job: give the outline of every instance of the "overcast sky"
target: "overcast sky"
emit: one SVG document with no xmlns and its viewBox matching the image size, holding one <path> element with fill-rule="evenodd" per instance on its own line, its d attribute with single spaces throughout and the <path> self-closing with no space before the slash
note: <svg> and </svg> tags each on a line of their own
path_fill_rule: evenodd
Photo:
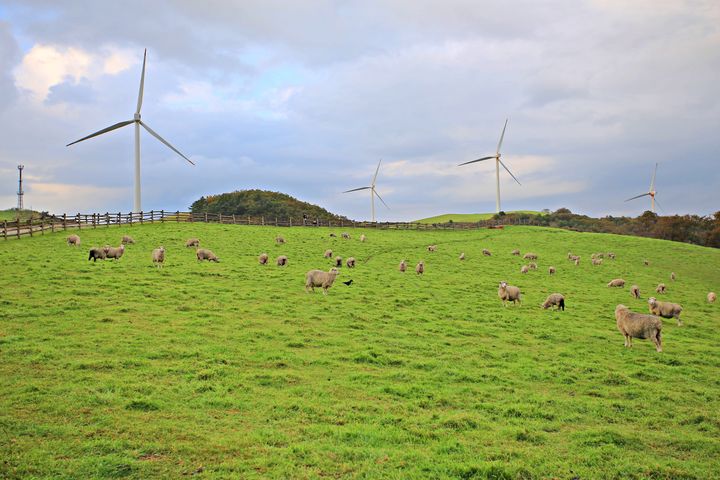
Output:
<svg viewBox="0 0 720 480">
<path fill-rule="evenodd" d="M 458 167 L 459 163 L 494 153 L 505 118 L 509 119 L 501 156 L 522 185 L 501 170 L 502 210 L 566 208 L 590 215 L 638 215 L 650 207 L 648 197 L 626 203 L 622 200 L 648 191 L 654 165 L 659 162 L 656 185 L 660 214 L 709 214 L 720 209 L 720 2 L 644 0 L 490 1 L 479 0 L 291 1 L 110 1 L 2 0 L 0 12 L 0 209 L 16 206 L 17 164 L 25 164 L 25 206 L 58 213 L 131 211 L 133 195 L 133 129 L 132 125 L 69 147 L 64 145 L 100 129 L 132 117 L 136 104 L 144 48 L 148 49 L 142 120 L 196 163 L 194 168 L 144 131 L 141 135 L 143 209 L 186 210 L 199 196 L 250 188 L 281 191 L 355 219 L 370 218 L 369 194 L 340 192 L 369 184 L 379 159 L 383 159 L 376 188 L 392 210 L 378 205 L 378 220 L 412 220 L 438 214 L 490 212 L 495 210 L 494 161 Z"/>
</svg>

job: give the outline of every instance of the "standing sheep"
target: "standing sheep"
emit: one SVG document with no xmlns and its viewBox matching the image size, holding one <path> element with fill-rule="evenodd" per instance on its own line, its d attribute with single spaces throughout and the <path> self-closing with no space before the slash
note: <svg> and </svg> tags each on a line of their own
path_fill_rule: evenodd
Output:
<svg viewBox="0 0 720 480">
<path fill-rule="evenodd" d="M 511 255 L 518 256 L 520 256 L 521 253 L 519 249 L 514 249 L 511 253 Z"/>
<path fill-rule="evenodd" d="M 611 252 L 608 252 L 607 255 L 607 257 L 613 260 L 616 258 L 615 254 Z"/>
<path fill-rule="evenodd" d="M 707 300 L 709 303 L 713 303 L 715 302 L 717 297 L 715 293 L 713 292 L 709 292 L 707 295 Z"/>
<path fill-rule="evenodd" d="M 437 249 L 437 245 L 429 245 L 427 248 L 428 252 L 435 252 Z"/>
<path fill-rule="evenodd" d="M 404 273 L 405 272 L 407 268 L 407 264 L 405 260 L 402 260 L 399 265 L 399 271 Z"/>
<path fill-rule="evenodd" d="M 282 256 L 278 256 L 276 260 L 276 265 L 279 266 L 287 266 L 288 262 L 288 257 L 284 255 L 280 255 Z"/>
<path fill-rule="evenodd" d="M 424 263 L 425 262 L 421 261 L 416 265 L 416 270 L 415 268 L 416 274 L 421 275 L 424 273 Z"/>
<path fill-rule="evenodd" d="M 632 338 L 648 339 L 652 340 L 655 345 L 657 352 L 662 352 L 661 338 L 662 322 L 660 318 L 656 316 L 631 312 L 625 305 L 618 304 L 615 311 L 616 324 L 619 330 L 625 336 L 625 347 L 632 347 Z"/>
<path fill-rule="evenodd" d="M 324 254 L 324 258 L 332 258 L 333 254 L 332 250 L 328 249 L 329 250 L 326 250 Z"/>
<path fill-rule="evenodd" d="M 483 255 L 486 256 L 491 256 L 491 252 L 487 249 L 483 249 L 482 252 Z"/>
<path fill-rule="evenodd" d="M 334 260 L 335 264 L 335 267 L 340 268 L 342 267 L 342 262 L 343 260 L 341 256 L 336 256 Z"/>
<path fill-rule="evenodd" d="M 632 285 L 630 291 L 632 297 L 636 299 L 639 299 L 640 297 L 640 291 L 638 286 L 636 285 Z"/>
<path fill-rule="evenodd" d="M 123 256 L 124 252 L 125 246 L 121 244 L 119 247 L 110 247 L 106 246 L 105 249 L 106 253 L 106 257 L 111 259 L 118 260 Z"/>
<path fill-rule="evenodd" d="M 531 262 L 530 264 L 529 262 L 528 268 L 532 270 L 537 270 L 537 263 L 533 262 Z"/>
<path fill-rule="evenodd" d="M 559 310 L 565 311 L 565 300 L 563 295 L 559 293 L 553 293 L 548 296 L 543 304 L 541 305 L 543 309 L 547 309 L 552 306 L 556 307 Z"/>
<path fill-rule="evenodd" d="M 498 294 L 499 298 L 502 300 L 504 306 L 507 306 L 507 301 L 512 301 L 514 305 L 516 301 L 519 304 L 521 304 L 520 296 L 521 294 L 519 287 L 508 285 L 506 281 L 501 281 L 499 285 Z"/>
<path fill-rule="evenodd" d="M 364 234 L 360 234 L 362 235 L 359 238 L 360 242 L 365 242 L 366 240 L 366 236 Z"/>
<path fill-rule="evenodd" d="M 460 259 L 461 261 L 465 260 L 465 254 L 466 253 L 462 252 L 459 257 L 459 261 Z"/>
<path fill-rule="evenodd" d="M 201 261 L 205 260 L 215 262 L 219 262 L 219 258 L 210 250 L 208 249 L 197 249 L 196 252 L 196 256 L 198 261 Z"/>
<path fill-rule="evenodd" d="M 124 235 L 121 240 L 121 244 L 135 244 L 135 242 L 133 238 L 128 235 Z"/>
<path fill-rule="evenodd" d="M 523 257 L 524 259 L 531 260 L 537 260 L 538 258 L 537 254 L 531 253 L 526 253 Z"/>
<path fill-rule="evenodd" d="M 669 302 L 658 301 L 655 297 L 650 297 L 648 300 L 648 307 L 651 314 L 665 318 L 677 318 L 677 326 L 682 326 L 682 322 L 680 318 L 680 315 L 684 308 L 681 305 Z"/>
<path fill-rule="evenodd" d="M 190 247 L 194 247 L 198 248 L 200 244 L 200 240 L 196 238 L 191 238 L 187 240 L 185 245 L 187 249 L 188 248 Z"/>
<path fill-rule="evenodd" d="M 595 266 L 602 265 L 603 261 L 602 259 L 596 258 L 594 259 L 592 259 L 591 264 Z"/>
<path fill-rule="evenodd" d="M 621 279 L 612 279 L 607 285 L 607 287 L 624 287 L 625 283 L 625 280 Z"/>
<path fill-rule="evenodd" d="M 343 239 L 350 239 L 350 237 L 349 233 L 343 232 L 341 235 Z"/>
<path fill-rule="evenodd" d="M 346 266 L 349 268 L 354 268 L 355 266 L 356 261 L 354 257 L 348 257 L 346 261 Z"/>
<path fill-rule="evenodd" d="M 666 285 L 663 283 L 661 283 L 657 285 L 656 289 L 656 293 L 666 293 Z"/>
<path fill-rule="evenodd" d="M 81 240 L 79 236 L 75 234 L 71 234 L 73 235 L 68 236 L 66 240 L 68 245 L 79 246 L 80 246 L 81 242 Z"/>
<path fill-rule="evenodd" d="M 646 259 L 643 262 L 645 266 L 649 266 L 650 265 L 650 261 Z"/>
<path fill-rule="evenodd" d="M 670 276 L 671 280 L 671 281 L 675 281 L 676 277 L 676 276 L 675 272 L 671 272 Z"/>
<path fill-rule="evenodd" d="M 90 249 L 88 261 L 92 259 L 95 263 L 98 259 L 102 260 L 106 259 L 107 252 L 105 248 L 106 247 L 94 247 Z"/>
<path fill-rule="evenodd" d="M 283 236 L 277 235 L 275 240 L 276 244 L 285 244 L 286 242 L 286 241 Z"/>
<path fill-rule="evenodd" d="M 165 251 L 164 246 L 160 246 L 159 248 L 153 250 L 152 253 L 152 260 L 155 265 L 159 268 L 162 268 L 164 264 L 165 256 Z"/>
<path fill-rule="evenodd" d="M 521 267 L 521 269 L 520 273 L 523 274 L 527 274 L 529 271 L 529 267 L 526 265 L 525 265 Z"/>
<path fill-rule="evenodd" d="M 258 260 L 259 264 L 262 265 L 266 265 L 268 262 L 269 257 L 267 253 L 263 253 L 259 255 Z"/>
<path fill-rule="evenodd" d="M 314 291 L 314 287 L 322 287 L 324 295 L 327 295 L 327 291 L 332 285 L 339 272 L 336 268 L 332 268 L 328 273 L 321 270 L 311 270 L 306 273 L 306 282 L 305 284 L 306 292 Z"/>
<path fill-rule="evenodd" d="M 554 266 L 550 266 L 548 269 L 548 273 L 551 275 L 555 274 L 556 272 L 556 270 Z"/>
</svg>

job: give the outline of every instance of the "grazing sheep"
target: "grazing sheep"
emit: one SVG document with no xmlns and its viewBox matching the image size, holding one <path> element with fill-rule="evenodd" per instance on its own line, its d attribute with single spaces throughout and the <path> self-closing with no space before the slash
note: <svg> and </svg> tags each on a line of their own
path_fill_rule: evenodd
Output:
<svg viewBox="0 0 720 480">
<path fill-rule="evenodd" d="M 332 258 L 333 254 L 332 250 L 328 249 L 329 250 L 326 250 L 324 254 L 324 258 Z"/>
<path fill-rule="evenodd" d="M 520 256 L 521 253 L 519 249 L 516 249 L 511 252 L 511 254 L 515 256 Z"/>
<path fill-rule="evenodd" d="M 266 265 L 268 262 L 269 257 L 267 253 L 263 253 L 259 255 L 258 260 L 259 264 L 262 265 Z"/>
<path fill-rule="evenodd" d="M 135 244 L 135 242 L 133 238 L 128 235 L 124 235 L 121 240 L 121 244 Z"/>
<path fill-rule="evenodd" d="M 187 249 L 188 248 L 190 247 L 194 247 L 198 248 L 200 244 L 200 240 L 196 238 L 192 238 L 187 240 L 185 245 Z"/>
<path fill-rule="evenodd" d="M 547 309 L 552 306 L 556 307 L 559 310 L 565 310 L 565 300 L 563 295 L 559 293 L 553 293 L 548 296 L 542 306 L 543 309 Z"/>
<path fill-rule="evenodd" d="M 639 299 L 640 297 L 640 291 L 638 286 L 636 285 L 632 285 L 630 291 L 632 297 L 636 299 Z"/>
<path fill-rule="evenodd" d="M 68 236 L 66 240 L 68 245 L 79 246 L 80 246 L 81 242 L 81 240 L 79 236 L 75 234 L 71 234 L 73 235 Z"/>
<path fill-rule="evenodd" d="M 356 261 L 354 257 L 348 257 L 346 261 L 346 266 L 349 268 L 354 268 L 356 263 Z"/>
<path fill-rule="evenodd" d="M 461 261 L 465 260 L 465 254 L 466 253 L 462 252 L 459 257 L 459 261 L 460 259 Z"/>
<path fill-rule="evenodd" d="M 548 269 L 548 273 L 551 275 L 555 274 L 556 272 L 556 270 L 554 266 L 550 266 Z"/>
<path fill-rule="evenodd" d="M 425 262 L 421 261 L 416 265 L 416 270 L 415 268 L 416 274 L 421 275 L 424 273 L 424 263 Z"/>
<path fill-rule="evenodd" d="M 597 257 L 595 253 L 592 253 L 591 256 L 591 260 L 595 260 Z"/>
<path fill-rule="evenodd" d="M 531 260 L 537 260 L 538 258 L 537 254 L 531 253 L 526 253 L 523 257 L 524 259 Z"/>
<path fill-rule="evenodd" d="M 537 264 L 538 263 L 532 262 L 528 264 L 528 268 L 532 270 L 537 270 Z"/>
<path fill-rule="evenodd" d="M 196 252 L 196 256 L 198 261 L 206 260 L 209 261 L 215 262 L 219 262 L 219 259 L 211 250 L 207 249 L 197 249 Z"/>
<path fill-rule="evenodd" d="M 342 263 L 343 259 L 341 256 L 336 256 L 334 260 L 335 264 L 335 267 L 339 268 L 342 267 Z"/>
<path fill-rule="evenodd" d="M 165 257 L 165 251 L 164 246 L 160 246 L 159 248 L 153 250 L 152 253 L 152 260 L 155 265 L 159 268 L 162 268 L 164 263 Z"/>
<path fill-rule="evenodd" d="M 366 240 L 366 236 L 364 234 L 360 234 L 362 235 L 359 238 L 360 242 L 365 242 Z"/>
<path fill-rule="evenodd" d="M 399 265 L 399 271 L 404 273 L 405 272 L 407 268 L 407 264 L 405 260 L 402 260 Z"/>
<path fill-rule="evenodd" d="M 280 255 L 282 256 L 278 256 L 276 260 L 276 265 L 279 266 L 287 266 L 288 262 L 288 257 L 284 255 Z"/>
<path fill-rule="evenodd" d="M 90 260 L 97 261 L 98 259 L 103 260 L 107 259 L 106 258 L 107 252 L 105 248 L 106 247 L 94 247 L 90 249 L 88 261 Z"/>
<path fill-rule="evenodd" d="M 611 252 L 606 253 L 607 257 L 613 260 L 616 258 L 615 254 Z"/>
<path fill-rule="evenodd" d="M 283 236 L 278 235 L 275 240 L 276 242 L 276 244 L 285 244 L 286 242 L 286 241 Z"/>
<path fill-rule="evenodd" d="M 619 304 L 615 310 L 616 325 L 625 338 L 625 347 L 632 347 L 632 338 L 648 339 L 652 340 L 655 345 L 657 352 L 662 352 L 661 338 L 662 320 L 656 316 L 631 312 L 626 306 Z"/>
<path fill-rule="evenodd" d="M 643 262 L 645 266 L 649 266 L 650 265 L 650 261 L 646 259 Z"/>
<path fill-rule="evenodd" d="M 607 287 L 624 287 L 625 283 L 625 280 L 621 279 L 612 279 L 607 285 Z"/>
<path fill-rule="evenodd" d="M 670 274 L 671 281 L 675 281 L 676 277 L 675 272 L 671 272 L 671 276 Z"/>
<path fill-rule="evenodd" d="M 508 285 L 506 281 L 501 281 L 499 285 L 498 294 L 499 298 L 502 300 L 504 306 L 507 306 L 507 301 L 512 301 L 514 305 L 516 301 L 519 304 L 521 304 L 520 296 L 521 294 L 519 287 Z"/>
<path fill-rule="evenodd" d="M 707 295 L 707 300 L 709 303 L 713 303 L 715 302 L 717 297 L 715 293 L 713 292 L 709 292 Z"/>
<path fill-rule="evenodd" d="M 331 233 L 330 232 L 329 237 L 334 238 L 336 238 L 336 234 L 335 233 Z"/>
<path fill-rule="evenodd" d="M 529 267 L 526 265 L 525 265 L 521 267 L 520 273 L 523 274 L 527 274 L 529 271 Z"/>
<path fill-rule="evenodd" d="M 594 260 L 593 258 L 591 262 L 593 266 L 602 265 L 603 261 L 602 259 L 596 258 Z"/>
<path fill-rule="evenodd" d="M 666 285 L 663 283 L 661 283 L 657 285 L 656 289 L 656 293 L 666 293 Z"/>
<path fill-rule="evenodd" d="M 680 315 L 683 310 L 682 306 L 676 303 L 659 301 L 654 297 L 650 297 L 648 300 L 648 306 L 651 314 L 665 318 L 677 318 L 677 326 L 682 326 L 682 322 L 680 318 Z"/>
<path fill-rule="evenodd" d="M 574 256 L 575 255 L 571 253 L 573 252 L 568 252 L 567 256 L 568 260 L 572 261 Z"/>
<path fill-rule="evenodd" d="M 428 252 L 435 252 L 437 249 L 437 245 L 429 245 L 427 248 Z"/>
<path fill-rule="evenodd" d="M 343 239 L 350 239 L 350 237 L 349 233 L 343 232 L 341 235 Z"/>
<path fill-rule="evenodd" d="M 574 262 L 575 262 L 579 261 L 580 257 L 581 256 L 574 255 L 569 253 L 568 256 L 568 260 Z"/>
<path fill-rule="evenodd" d="M 487 249 L 483 249 L 482 252 L 483 255 L 486 256 L 491 256 L 491 252 Z"/>
<path fill-rule="evenodd" d="M 110 247 L 106 246 L 105 248 L 106 254 L 106 258 L 118 260 L 121 258 L 124 252 L 125 246 L 121 244 L 119 247 Z"/>
<path fill-rule="evenodd" d="M 306 273 L 306 282 L 305 284 L 306 292 L 314 291 L 314 287 L 322 287 L 324 295 L 327 295 L 327 291 L 333 284 L 339 272 L 336 268 L 332 268 L 328 273 L 321 270 L 311 270 Z"/>
</svg>

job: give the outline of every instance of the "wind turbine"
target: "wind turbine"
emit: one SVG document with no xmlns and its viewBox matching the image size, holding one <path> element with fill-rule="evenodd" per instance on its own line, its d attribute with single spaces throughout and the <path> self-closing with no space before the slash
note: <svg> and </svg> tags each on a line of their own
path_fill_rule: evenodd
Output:
<svg viewBox="0 0 720 480">
<path fill-rule="evenodd" d="M 370 191 L 371 200 L 372 222 L 375 223 L 375 212 L 374 197 L 377 196 L 380 201 L 389 209 L 389 207 L 380 196 L 375 189 L 375 185 L 379 170 L 380 166 L 381 160 L 380 160 L 377 167 L 376 171 L 372 179 L 371 185 L 352 189 L 342 193 L 347 193 L 357 191 L 369 189 Z"/>
<path fill-rule="evenodd" d="M 140 113 L 142 104 L 144 84 L 147 49 L 145 49 L 143 60 L 143 64 L 138 96 L 137 107 L 133 119 L 117 123 L 66 145 L 66 147 L 123 127 L 135 123 L 135 164 L 134 181 L 135 185 L 134 196 L 134 212 L 141 212 L 141 206 L 140 167 L 140 125 L 157 139 L 190 163 L 190 164 L 195 165 L 192 161 L 169 143 L 142 121 Z"/>
<path fill-rule="evenodd" d="M 650 186 L 649 191 L 640 195 L 635 196 L 625 200 L 625 202 L 645 196 L 650 196 L 651 200 L 651 211 L 655 214 L 655 205 L 656 201 L 655 198 L 656 192 L 654 186 L 657 170 L 658 164 L 657 162 L 655 168 L 652 178 Z"/>
<path fill-rule="evenodd" d="M 508 119 L 506 119 L 497 148 L 495 155 L 481 158 L 463 163 L 458 165 L 459 166 L 465 165 L 482 161 L 491 159 L 495 159 L 496 167 L 496 213 L 501 212 L 500 201 L 500 194 L 499 171 L 499 166 L 502 165 L 505 169 L 518 184 L 521 185 L 517 179 L 502 161 L 500 151 L 508 121 Z"/>
</svg>

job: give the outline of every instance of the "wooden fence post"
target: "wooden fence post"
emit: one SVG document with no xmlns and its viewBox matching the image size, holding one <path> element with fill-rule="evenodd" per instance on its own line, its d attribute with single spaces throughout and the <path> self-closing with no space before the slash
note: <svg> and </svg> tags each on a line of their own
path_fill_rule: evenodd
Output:
<svg viewBox="0 0 720 480">
<path fill-rule="evenodd" d="M 141 212 L 140 210 L 139 215 L 140 224 L 143 224 L 143 215 L 144 215 L 142 211 Z"/>
<path fill-rule="evenodd" d="M 63 215 L 63 230 L 65 231 L 67 228 L 67 217 L 65 212 Z"/>
<path fill-rule="evenodd" d="M 250 224 L 251 220 L 249 215 L 247 218 L 248 224 L 249 227 L 251 223 Z"/>
<path fill-rule="evenodd" d="M 3 223 L 3 234 L 4 240 L 7 240 L 7 220 L 4 220 Z"/>
<path fill-rule="evenodd" d="M 292 227 L 292 219 L 293 218 L 289 217 L 289 226 Z"/>
<path fill-rule="evenodd" d="M 164 210 L 161 210 L 160 213 L 161 217 L 160 219 L 161 223 L 165 223 L 164 222 L 165 217 Z"/>
<path fill-rule="evenodd" d="M 178 211 L 176 211 L 176 223 L 179 223 L 180 219 L 179 216 L 180 218 L 180 212 Z"/>
<path fill-rule="evenodd" d="M 79 212 L 76 217 L 76 221 L 78 229 L 82 230 L 81 229 L 81 216 Z"/>
</svg>

